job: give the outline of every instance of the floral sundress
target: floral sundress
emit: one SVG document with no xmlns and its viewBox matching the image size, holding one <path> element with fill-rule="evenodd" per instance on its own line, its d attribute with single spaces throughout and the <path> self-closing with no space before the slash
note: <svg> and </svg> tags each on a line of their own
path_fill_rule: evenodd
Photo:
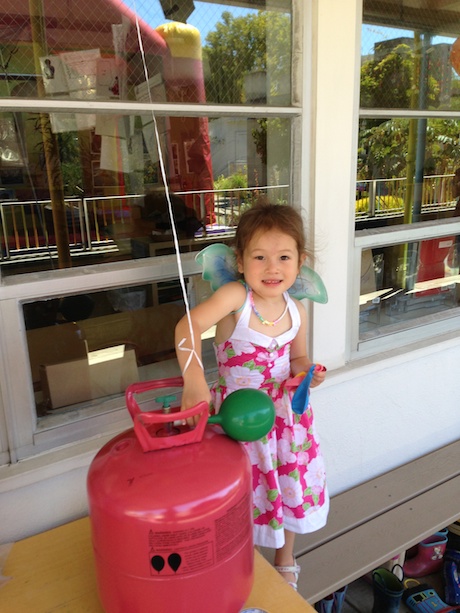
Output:
<svg viewBox="0 0 460 613">
<path fill-rule="evenodd" d="M 284 293 L 292 323 L 291 329 L 276 337 L 270 337 L 249 328 L 251 307 L 248 295 L 231 338 L 215 347 L 219 373 L 219 378 L 212 390 L 213 405 L 217 412 L 226 396 L 237 389 L 254 388 L 265 390 L 272 398 L 276 410 L 275 425 L 268 435 L 258 441 L 244 443 L 252 463 L 254 516 L 254 544 L 261 546 L 280 548 L 285 543 L 284 529 L 301 534 L 315 531 L 325 525 L 329 508 L 329 498 L 326 483 L 324 462 L 321 454 L 311 406 L 301 415 L 294 414 L 291 408 L 292 393 L 284 386 L 290 375 L 290 348 L 300 326 L 300 315 L 297 307 L 289 295 Z"/>
</svg>

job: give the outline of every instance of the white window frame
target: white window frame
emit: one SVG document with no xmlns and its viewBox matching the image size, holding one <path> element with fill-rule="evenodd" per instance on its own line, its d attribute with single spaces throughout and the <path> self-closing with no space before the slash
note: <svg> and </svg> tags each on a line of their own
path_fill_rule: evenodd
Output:
<svg viewBox="0 0 460 613">
<path fill-rule="evenodd" d="M 354 262 L 353 283 L 355 302 L 353 309 L 357 314 L 353 321 L 352 334 L 352 345 L 355 349 L 352 353 L 352 358 L 358 359 L 393 349 L 403 347 L 422 340 L 437 338 L 441 335 L 460 330 L 460 307 L 410 320 L 403 323 L 379 328 L 377 334 L 367 340 L 364 335 L 360 339 L 359 324 L 359 302 L 361 275 L 361 257 L 363 250 L 409 243 L 460 234 L 460 220 L 453 219 L 422 222 L 416 224 L 395 226 L 390 229 L 386 228 L 378 228 L 371 230 L 361 230 L 356 232 L 354 247 Z"/>
<path fill-rule="evenodd" d="M 442 334 L 452 333 L 460 329 L 460 306 L 432 315 L 410 320 L 399 326 L 380 327 L 374 338 L 359 337 L 359 308 L 361 256 L 363 250 L 438 238 L 460 234 L 460 221 L 457 217 L 443 220 L 428 221 L 396 226 L 356 231 L 354 243 L 353 292 L 354 299 L 351 341 L 351 359 L 357 359 L 406 346 L 412 343 L 433 339 Z M 439 118 L 460 121 L 460 111 L 420 110 L 360 109 L 360 118 L 377 118 L 430 119 Z"/>
</svg>

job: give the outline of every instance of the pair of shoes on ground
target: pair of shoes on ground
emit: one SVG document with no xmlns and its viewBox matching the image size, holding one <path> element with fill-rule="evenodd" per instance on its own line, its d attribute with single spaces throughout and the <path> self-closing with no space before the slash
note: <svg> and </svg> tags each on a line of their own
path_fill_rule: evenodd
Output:
<svg viewBox="0 0 460 613">
<path fill-rule="evenodd" d="M 299 575 L 301 569 L 299 565 L 298 566 L 294 557 L 293 565 L 289 565 L 285 566 L 281 565 L 274 565 L 275 570 L 282 575 L 289 574 L 294 574 L 294 581 L 286 581 L 293 589 L 297 591 L 297 583 Z"/>
<path fill-rule="evenodd" d="M 415 613 L 422 613 L 434 611 L 437 613 L 445 613 L 458 610 L 456 608 L 443 601 L 433 587 L 425 583 L 421 583 L 415 579 L 408 578 L 404 582 L 405 589 L 403 595 L 403 601 L 409 609 Z"/>
<path fill-rule="evenodd" d="M 400 580 L 393 572 L 382 567 L 377 569 L 373 573 L 373 580 L 374 600 L 372 613 L 399 613 L 401 601 L 414 613 L 447 613 L 456 609 L 442 600 L 433 587 L 416 579 L 412 578 L 404 579 Z"/>
<path fill-rule="evenodd" d="M 345 602 L 345 598 L 348 586 L 348 584 L 340 589 L 330 594 L 326 597 L 321 600 L 314 605 L 315 610 L 319 613 L 341 613 Z"/>
<path fill-rule="evenodd" d="M 411 549 L 409 550 L 404 567 L 404 574 L 409 577 L 417 578 L 436 573 L 441 570 L 443 562 L 443 557 L 446 550 L 448 539 L 448 530 L 446 528 L 437 532 L 419 543 L 415 548 L 415 555 L 409 558 Z"/>
</svg>

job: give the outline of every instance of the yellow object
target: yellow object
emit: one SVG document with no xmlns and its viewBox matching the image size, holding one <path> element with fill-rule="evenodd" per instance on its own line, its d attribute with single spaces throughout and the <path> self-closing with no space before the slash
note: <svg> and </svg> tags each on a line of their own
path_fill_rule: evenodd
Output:
<svg viewBox="0 0 460 613">
<path fill-rule="evenodd" d="M 198 29 L 189 25 L 177 22 L 173 22 L 156 27 L 156 30 L 165 41 L 171 53 L 172 57 L 177 58 L 181 57 L 186 58 L 200 60 L 202 59 L 201 37 Z"/>
<path fill-rule="evenodd" d="M 14 544 L 8 557 L 2 574 L 11 579 L 0 588 L 1 613 L 48 613 L 55 611 L 74 613 L 104 613 L 98 598 L 89 521 L 87 517 L 25 539 Z M 257 607 L 265 610 L 269 613 L 314 613 L 314 609 L 297 593 L 284 580 L 259 553 L 255 551 L 255 582 L 245 607 Z"/>
</svg>

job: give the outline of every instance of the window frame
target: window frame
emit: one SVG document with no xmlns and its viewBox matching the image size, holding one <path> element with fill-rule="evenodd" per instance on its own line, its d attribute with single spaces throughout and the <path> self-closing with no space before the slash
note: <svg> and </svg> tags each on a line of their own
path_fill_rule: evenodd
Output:
<svg viewBox="0 0 460 613">
<path fill-rule="evenodd" d="M 354 239 L 352 284 L 353 288 L 353 316 L 351 324 L 351 359 L 355 360 L 389 350 L 396 350 L 415 342 L 427 341 L 441 334 L 452 332 L 460 328 L 460 307 L 437 313 L 433 315 L 414 319 L 400 329 L 392 327 L 387 332 L 383 326 L 373 338 L 360 338 L 359 329 L 359 306 L 361 263 L 361 255 L 363 250 L 424 240 L 440 238 L 454 234 L 460 234 L 460 219 L 450 218 L 445 220 L 421 221 L 414 224 L 403 224 L 389 228 L 378 228 L 370 230 L 356 230 Z M 460 111 L 381 109 L 359 108 L 359 119 L 371 119 L 382 118 L 391 120 L 396 118 L 409 119 L 431 119 L 440 118 L 460 121 Z"/>
<path fill-rule="evenodd" d="M 353 308 L 358 316 L 353 318 L 352 335 L 352 345 L 355 349 L 352 353 L 352 359 L 357 359 L 392 349 L 403 347 L 414 342 L 431 339 L 440 335 L 458 330 L 460 326 L 460 307 L 411 320 L 407 324 L 401 325 L 401 329 L 395 330 L 395 326 L 389 326 L 388 332 L 383 326 L 378 333 L 367 339 L 360 338 L 359 329 L 359 302 L 361 275 L 361 257 L 363 250 L 396 245 L 424 240 L 441 238 L 455 234 L 460 234 L 460 219 L 441 220 L 420 222 L 416 224 L 393 226 L 391 230 L 384 228 L 378 228 L 371 230 L 360 230 L 355 233 L 354 250 L 353 292 L 356 299 Z"/>
</svg>

